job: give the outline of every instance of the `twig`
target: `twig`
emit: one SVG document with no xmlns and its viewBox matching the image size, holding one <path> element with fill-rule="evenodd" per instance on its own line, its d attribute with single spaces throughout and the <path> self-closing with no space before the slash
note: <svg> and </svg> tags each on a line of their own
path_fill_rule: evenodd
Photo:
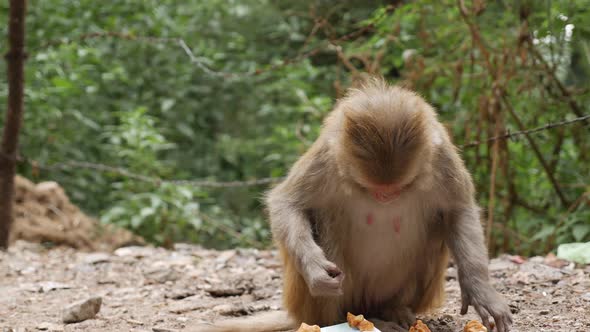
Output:
<svg viewBox="0 0 590 332">
<path fill-rule="evenodd" d="M 505 139 L 509 139 L 524 135 L 535 133 L 549 129 L 563 126 L 572 124 L 590 119 L 590 113 L 570 120 L 565 120 L 560 122 L 550 123 L 543 126 L 532 129 L 518 131 L 516 132 L 508 132 L 505 134 L 489 138 L 483 141 L 473 141 L 460 146 L 462 148 L 467 148 L 474 147 L 479 145 L 497 140 Z"/>
<path fill-rule="evenodd" d="M 481 35 L 478 29 L 474 23 L 469 19 L 469 14 L 467 8 L 466 8 L 463 0 L 457 0 L 460 14 L 465 22 L 469 28 L 473 41 L 476 45 L 480 51 L 485 61 L 487 67 L 490 73 L 495 80 L 496 75 L 492 69 L 492 65 L 490 59 L 490 55 L 482 41 Z"/>
<path fill-rule="evenodd" d="M 543 57 L 534 46 L 529 39 L 529 48 L 531 52 L 534 56 L 542 65 L 544 70 L 555 84 L 562 95 L 565 99 L 575 115 L 582 116 L 583 112 L 581 108 L 578 104 L 572 97 L 570 93 L 556 75 L 555 71 L 551 67 L 546 61 Z"/>
<path fill-rule="evenodd" d="M 195 57 L 193 53 L 189 47 L 183 39 L 177 39 L 177 41 L 181 48 L 182 48 L 189 58 L 191 62 L 195 64 L 206 73 L 212 76 L 217 76 L 228 77 L 233 76 L 236 74 L 223 72 L 214 71 L 205 65 L 196 57 Z"/>
<path fill-rule="evenodd" d="M 512 106 L 505 95 L 498 92 L 498 97 L 502 99 L 506 107 L 513 118 L 516 122 L 518 126 L 523 132 L 527 140 L 531 146 L 537 158 L 541 164 L 546 173 L 558 196 L 561 202 L 564 207 L 569 205 L 569 204 L 559 185 L 549 167 L 536 143 L 529 134 L 524 130 L 524 125 L 514 110 Z"/>
<path fill-rule="evenodd" d="M 497 140 L 493 142 L 492 151 L 492 161 L 490 177 L 490 188 L 489 192 L 488 213 L 487 226 L 486 224 L 487 231 L 486 235 L 487 239 L 488 248 L 490 252 L 493 252 L 494 244 L 492 241 L 492 230 L 494 219 L 495 189 L 496 191 L 496 175 L 498 163 L 498 159 L 499 141 Z M 498 114 L 496 112 L 495 131 L 496 135 L 499 131 L 500 125 L 500 119 Z"/>
<path fill-rule="evenodd" d="M 271 177 L 240 181 L 231 181 L 221 182 L 206 180 L 164 180 L 157 177 L 152 177 L 138 174 L 121 167 L 112 166 L 103 164 L 77 161 L 66 161 L 68 162 L 45 165 L 36 162 L 36 166 L 42 169 L 51 170 L 64 170 L 66 171 L 78 168 L 94 170 L 105 173 L 113 173 L 128 178 L 157 185 L 165 184 L 182 185 L 201 187 L 226 188 L 252 186 L 262 185 L 280 181 L 283 178 L 275 177 Z"/>
</svg>

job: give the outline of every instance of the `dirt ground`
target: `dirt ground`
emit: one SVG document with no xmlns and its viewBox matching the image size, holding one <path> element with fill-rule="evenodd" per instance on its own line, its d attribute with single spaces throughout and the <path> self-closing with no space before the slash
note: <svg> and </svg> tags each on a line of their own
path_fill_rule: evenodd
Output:
<svg viewBox="0 0 590 332">
<path fill-rule="evenodd" d="M 281 269 L 276 251 L 242 250 L 216 251 L 203 249 L 198 246 L 179 244 L 172 250 L 148 247 L 123 247 L 111 253 L 85 252 L 66 247 L 47 249 L 41 245 L 18 240 L 7 252 L 0 252 L 0 331 L 35 331 L 39 329 L 58 331 L 178 331 L 202 321 L 209 321 L 220 317 L 239 316 L 280 308 Z M 490 268 L 494 284 L 509 300 L 515 319 L 514 331 L 590 331 L 590 266 L 581 267 L 550 257 L 536 257 L 529 259 L 511 256 L 504 256 L 491 261 Z M 455 270 L 451 266 L 447 273 L 447 301 L 440 310 L 421 317 L 434 331 L 461 331 L 467 320 L 478 318 L 471 312 L 466 316 L 458 315 L 460 296 Z M 78 323 L 65 325 L 61 323 L 62 308 L 73 302 L 85 299 L 91 296 L 102 296 L 102 309 L 95 318 Z"/>
</svg>

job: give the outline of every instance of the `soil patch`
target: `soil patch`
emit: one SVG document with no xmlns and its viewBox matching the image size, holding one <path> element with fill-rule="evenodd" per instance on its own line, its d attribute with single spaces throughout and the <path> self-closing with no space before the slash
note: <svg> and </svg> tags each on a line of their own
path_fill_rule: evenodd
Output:
<svg viewBox="0 0 590 332">
<path fill-rule="evenodd" d="M 55 182 L 43 182 L 36 184 L 23 177 L 16 176 L 15 180 L 14 219 L 10 242 L 14 243 L 18 239 L 34 242 L 58 245 L 64 245 L 83 250 L 113 250 L 122 246 L 132 244 L 144 244 L 143 240 L 139 237 L 126 230 L 109 225 L 102 225 L 96 220 L 84 214 L 78 207 L 71 203 L 63 188 Z"/>
</svg>

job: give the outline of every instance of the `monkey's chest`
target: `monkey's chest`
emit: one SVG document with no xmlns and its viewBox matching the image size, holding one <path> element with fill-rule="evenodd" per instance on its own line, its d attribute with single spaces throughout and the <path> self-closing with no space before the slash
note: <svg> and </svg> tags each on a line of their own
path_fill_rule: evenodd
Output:
<svg viewBox="0 0 590 332">
<path fill-rule="evenodd" d="M 352 249 L 349 253 L 348 261 L 350 269 L 355 273 L 356 279 L 364 279 L 369 282 L 378 282 L 380 277 L 391 278 L 392 271 L 396 271 L 396 275 L 401 276 L 399 271 L 408 269 L 408 265 L 415 264 L 415 256 L 418 248 L 425 245 L 426 238 L 425 233 L 425 216 L 422 208 L 403 201 L 385 205 L 367 200 L 361 202 L 357 202 L 357 206 L 349 211 L 349 239 Z"/>
</svg>

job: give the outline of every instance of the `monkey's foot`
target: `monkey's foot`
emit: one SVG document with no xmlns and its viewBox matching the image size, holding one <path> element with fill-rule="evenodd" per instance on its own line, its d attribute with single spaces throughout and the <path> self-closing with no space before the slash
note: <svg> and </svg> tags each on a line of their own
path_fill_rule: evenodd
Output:
<svg viewBox="0 0 590 332">
<path fill-rule="evenodd" d="M 416 316 L 414 312 L 410 308 L 406 307 L 395 307 L 397 308 L 387 309 L 382 313 L 381 318 L 398 326 L 404 331 L 407 331 L 411 325 L 415 322 Z"/>
<path fill-rule="evenodd" d="M 378 329 L 383 332 L 406 332 L 409 330 L 405 328 L 394 322 L 379 320 L 381 319 L 368 319 L 372 322 L 373 322 Z"/>
</svg>

